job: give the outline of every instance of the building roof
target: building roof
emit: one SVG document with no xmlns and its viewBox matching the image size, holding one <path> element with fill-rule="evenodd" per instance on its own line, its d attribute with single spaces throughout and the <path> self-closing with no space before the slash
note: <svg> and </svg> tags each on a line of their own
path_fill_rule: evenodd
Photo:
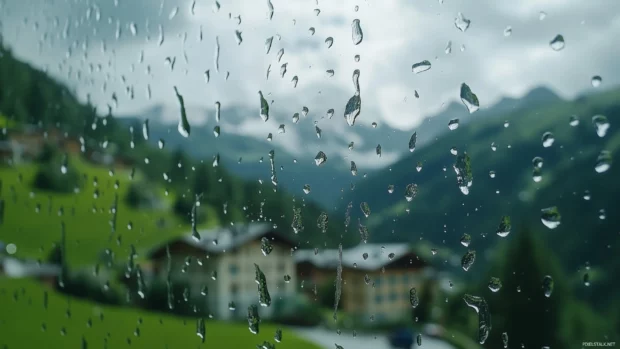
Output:
<svg viewBox="0 0 620 349">
<path fill-rule="evenodd" d="M 29 260 L 22 260 L 11 257 L 2 257 L 0 260 L 4 274 L 10 277 L 16 278 L 31 277 L 46 277 L 59 275 L 61 271 L 61 267 L 58 265 L 41 263 Z"/>
<path fill-rule="evenodd" d="M 360 244 L 352 248 L 347 249 L 343 249 L 342 258 L 342 266 L 348 268 L 356 268 L 362 270 L 377 270 L 390 264 L 412 253 L 409 245 L 404 243 L 377 244 L 369 243 L 364 244 Z M 294 253 L 294 258 L 296 263 L 308 262 L 319 268 L 337 268 L 339 261 L 339 254 L 337 249 L 328 249 L 326 250 L 320 250 L 317 254 L 312 250 L 299 250 Z M 364 254 L 368 257 L 364 260 Z M 395 254 L 390 258 L 391 253 Z"/>
<path fill-rule="evenodd" d="M 190 232 L 156 247 L 150 251 L 149 255 L 154 255 L 168 244 L 176 242 L 181 242 L 198 249 L 211 253 L 223 253 L 239 247 L 251 241 L 254 241 L 263 237 L 270 237 L 275 241 L 283 242 L 294 247 L 294 242 L 274 229 L 273 225 L 268 223 L 259 223 L 255 222 L 247 224 L 236 224 L 232 226 L 220 227 L 205 231 L 199 231 L 201 238 L 199 241 L 193 238 Z"/>
</svg>

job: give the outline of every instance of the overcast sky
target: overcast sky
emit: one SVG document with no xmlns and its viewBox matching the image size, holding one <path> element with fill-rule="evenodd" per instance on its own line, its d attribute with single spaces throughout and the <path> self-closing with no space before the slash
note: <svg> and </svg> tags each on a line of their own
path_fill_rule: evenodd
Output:
<svg viewBox="0 0 620 349">
<path fill-rule="evenodd" d="M 591 88 L 591 76 L 600 75 L 603 79 L 602 89 L 619 83 L 617 64 L 620 49 L 617 43 L 620 35 L 620 1 L 616 0 L 363 0 L 273 0 L 273 18 L 269 20 L 268 0 L 219 0 L 220 8 L 216 13 L 214 0 L 195 0 L 184 0 L 102 0 L 38 0 L 22 1 L 0 0 L 1 34 L 18 56 L 42 68 L 71 85 L 84 100 L 89 93 L 96 106 L 111 104 L 113 92 L 118 98 L 117 114 L 135 113 L 157 104 L 166 106 L 164 116 L 172 120 L 179 117 L 173 85 L 185 96 L 191 122 L 204 122 L 205 115 L 193 112 L 199 108 L 212 108 L 217 100 L 223 107 L 238 105 L 256 109 L 236 131 L 263 138 L 268 131 L 276 134 L 278 123 L 263 123 L 258 115 L 260 89 L 272 104 L 272 111 L 290 115 L 308 106 L 311 117 L 317 118 L 331 108 L 336 110 L 330 125 L 344 133 L 348 127 L 343 117 L 344 107 L 355 90 L 351 79 L 354 68 L 360 70 L 362 110 L 355 127 L 367 127 L 373 122 L 404 130 L 414 129 L 424 117 L 436 112 L 458 97 L 461 83 L 466 82 L 478 96 L 482 109 L 489 106 L 503 96 L 520 96 L 537 85 L 546 85 L 566 99 Z M 358 45 L 353 44 L 351 24 L 354 19 L 360 20 L 364 40 Z M 455 19 L 460 11 L 472 24 L 464 33 L 455 27 Z M 560 51 L 551 50 L 549 43 L 558 33 L 564 36 L 567 45 Z M 424 60 L 431 61 L 432 69 L 419 74 L 412 73 L 412 64 Z M 219 74 L 214 63 L 216 36 L 220 45 Z M 274 36 L 270 52 L 266 55 L 265 40 Z M 279 77 L 282 63 L 288 63 L 284 78 Z M 167 57 L 175 61 L 173 72 L 165 62 Z M 235 30 L 241 31 L 242 43 L 237 43 Z M 328 49 L 325 39 L 333 37 L 333 46 Z M 127 93 L 127 87 L 134 88 L 133 101 Z M 298 75 L 298 84 L 295 89 L 290 79 Z M 206 83 L 204 73 L 210 70 L 210 83 Z M 276 55 L 283 48 L 284 54 L 279 63 Z M 444 52 L 450 40 L 452 49 L 448 55 Z M 326 72 L 330 68 L 336 72 L 332 78 Z M 161 26 L 164 43 L 159 46 Z M 512 33 L 506 37 L 505 31 L 510 25 Z M 271 72 L 267 81 L 267 68 L 271 63 Z M 147 87 L 151 89 L 151 99 L 147 98 Z M 361 58 L 358 63 L 353 60 L 357 53 Z M 301 146 L 291 139 L 290 146 Z M 132 22 L 138 31 L 132 33 Z M 413 97 L 417 89 L 420 99 Z"/>
</svg>

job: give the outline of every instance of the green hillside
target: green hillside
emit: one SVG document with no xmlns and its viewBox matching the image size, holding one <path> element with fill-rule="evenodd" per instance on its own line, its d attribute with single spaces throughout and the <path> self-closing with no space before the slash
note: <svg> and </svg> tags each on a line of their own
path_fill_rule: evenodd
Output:
<svg viewBox="0 0 620 349">
<path fill-rule="evenodd" d="M 70 156 L 69 163 L 75 170 L 73 177 L 61 177 L 59 169 L 66 151 L 51 143 L 53 154 L 47 159 L 14 165 L 3 161 L 0 165 L 0 198 L 4 205 L 4 219 L 0 221 L 0 241 L 17 245 L 17 256 L 43 258 L 48 255 L 53 243 L 59 241 L 63 221 L 66 228 L 68 262 L 72 264 L 94 263 L 101 258 L 104 250 L 110 248 L 118 258 L 124 258 L 133 244 L 139 253 L 169 238 L 190 231 L 191 211 L 196 195 L 200 196 L 199 231 L 218 225 L 256 221 L 272 222 L 279 230 L 305 245 L 335 245 L 342 240 L 339 233 L 345 229 L 342 221 L 331 219 L 328 234 L 321 233 L 316 222 L 322 210 L 318 205 L 305 201 L 301 192 L 292 196 L 281 190 L 276 191 L 266 175 L 262 184 L 257 180 L 245 181 L 231 174 L 222 165 L 216 166 L 212 158 L 192 159 L 181 149 L 158 148 L 153 141 L 142 138 L 142 124 L 129 125 L 120 122 L 108 111 L 104 114 L 87 104 L 80 103 L 68 89 L 45 74 L 16 59 L 0 42 L 0 128 L 0 140 L 31 130 L 41 133 L 58 130 L 64 139 L 82 143 L 85 152 Z M 128 191 L 133 185 L 156 197 L 165 205 L 156 209 L 134 208 L 126 204 Z M 37 173 L 43 172 L 57 184 L 71 190 L 61 191 L 37 187 L 32 184 Z M 126 166 L 98 165 L 88 160 L 94 152 L 123 160 Z M 300 209 L 304 229 L 297 235 L 292 230 L 293 208 Z M 117 194 L 118 198 L 115 233 L 111 234 L 111 210 Z M 133 167 L 137 176 L 130 182 L 129 174 Z M 190 137 L 202 137 L 201 133 L 192 133 Z M 80 188 L 78 193 L 71 192 L 73 188 Z M 96 189 L 94 184 L 96 177 L 99 181 Z M 119 188 L 113 188 L 117 180 Z"/>
<path fill-rule="evenodd" d="M 0 335 L 0 347 L 7 348 L 176 348 L 254 348 L 265 341 L 274 342 L 273 338 L 277 327 L 269 324 L 261 324 L 259 335 L 254 335 L 249 332 L 247 325 L 226 323 L 209 320 L 205 320 L 206 338 L 203 344 L 197 334 L 197 319 L 144 312 L 133 309 L 112 307 L 75 299 L 66 298 L 34 281 L 0 278 L 0 302 L 3 306 L 3 310 L 0 314 L 0 333 L 12 335 Z M 283 339 L 278 348 L 314 349 L 318 347 L 295 336 L 291 330 L 283 329 Z"/>
<path fill-rule="evenodd" d="M 465 253 L 459 239 L 465 232 L 472 236 L 471 248 L 482 252 L 491 246 L 509 244 L 514 236 L 500 237 L 495 234 L 502 216 L 510 216 L 513 232 L 524 226 L 534 227 L 536 233 L 544 236 L 546 242 L 553 245 L 567 269 L 573 272 L 587 262 L 594 266 L 603 266 L 609 272 L 620 270 L 619 259 L 613 257 L 613 247 L 620 243 L 620 236 L 616 233 L 619 222 L 617 200 L 620 195 L 620 168 L 614 163 L 605 173 L 597 173 L 594 168 L 601 150 L 609 150 L 615 163 L 620 149 L 620 133 L 616 132 L 617 123 L 620 118 L 620 90 L 613 90 L 571 101 L 563 101 L 548 106 L 501 115 L 477 121 L 475 113 L 468 117 L 471 121 L 422 148 L 385 170 L 366 179 L 343 202 L 341 207 L 353 200 L 353 223 L 360 217 L 364 223 L 359 206 L 361 202 L 368 202 L 372 211 L 367 221 L 372 241 L 412 241 L 427 240 Z M 459 189 L 454 168 L 456 157 L 449 151 L 455 146 L 458 153 L 467 152 L 471 160 L 473 183 L 468 195 L 463 195 Z M 557 205 L 562 217 L 560 226 L 552 231 L 541 223 L 541 209 Z M 598 137 L 591 117 L 598 114 L 606 115 L 611 125 L 605 137 Z M 542 180 L 536 183 L 532 177 L 533 166 L 532 161 L 535 156 L 543 157 Z M 404 197 L 405 188 L 410 182 L 418 185 L 418 194 L 410 203 Z M 543 147 L 541 138 L 545 132 L 552 132 L 556 140 L 551 147 Z M 572 114 L 580 119 L 579 125 L 571 126 L 568 121 Z M 387 192 L 388 185 L 396 186 L 393 195 Z M 592 198 L 588 201 L 583 199 L 586 189 Z M 599 219 L 601 208 L 606 211 L 605 219 Z M 415 165 L 422 162 L 422 170 L 417 173 Z M 495 171 L 495 178 L 490 178 L 489 171 Z M 493 152 L 492 143 L 498 148 Z M 596 289 L 604 290 L 603 284 Z"/>
</svg>

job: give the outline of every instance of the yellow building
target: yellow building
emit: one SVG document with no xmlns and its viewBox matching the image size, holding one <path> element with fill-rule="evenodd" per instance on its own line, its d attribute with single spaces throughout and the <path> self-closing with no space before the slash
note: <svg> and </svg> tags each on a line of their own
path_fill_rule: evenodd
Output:
<svg viewBox="0 0 620 349">
<path fill-rule="evenodd" d="M 358 316 L 369 321 L 373 320 L 377 322 L 395 321 L 411 316 L 411 307 L 409 299 L 409 290 L 414 287 L 419 291 L 425 277 L 431 271 L 427 264 L 411 251 L 407 244 L 361 244 L 353 248 L 343 250 L 341 262 L 337 250 L 322 250 L 317 253 L 313 250 L 299 250 L 294 253 L 299 278 L 309 284 L 321 284 L 326 281 L 331 282 L 335 280 L 337 266 L 342 262 L 342 298 L 341 309 L 350 314 Z"/>
<path fill-rule="evenodd" d="M 243 226 L 221 228 L 201 233 L 201 240 L 197 241 L 189 234 L 169 242 L 152 250 L 148 256 L 151 261 L 149 268 L 156 276 L 161 278 L 168 273 L 169 263 L 173 279 L 188 279 L 191 284 L 190 294 L 199 294 L 206 285 L 208 292 L 206 297 L 209 311 L 215 318 L 226 319 L 245 316 L 249 305 L 258 304 L 258 286 L 255 280 L 255 263 L 266 276 L 268 289 L 273 302 L 294 297 L 296 280 L 294 263 L 291 254 L 293 243 L 273 229 L 272 225 L 264 223 L 254 223 Z M 264 255 L 261 248 L 261 241 L 264 237 L 269 241 L 273 249 L 268 255 Z M 274 306 L 261 307 L 261 316 L 268 317 L 273 313 Z M 232 312 L 229 308 L 230 302 L 234 303 L 236 310 Z M 290 276 L 289 282 L 285 282 L 285 276 Z"/>
</svg>

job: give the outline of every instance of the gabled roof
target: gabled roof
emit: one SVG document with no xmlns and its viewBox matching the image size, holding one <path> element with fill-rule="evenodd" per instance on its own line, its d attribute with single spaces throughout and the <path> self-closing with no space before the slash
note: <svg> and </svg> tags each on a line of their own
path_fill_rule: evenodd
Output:
<svg viewBox="0 0 620 349">
<path fill-rule="evenodd" d="M 342 266 L 346 268 L 355 268 L 361 270 L 377 270 L 393 263 L 408 255 L 413 255 L 409 245 L 404 243 L 376 244 L 360 244 L 352 248 L 347 249 L 343 249 L 342 258 Z M 308 262 L 319 268 L 337 268 L 339 261 L 339 254 L 337 249 L 328 249 L 326 250 L 320 250 L 316 255 L 314 250 L 299 250 L 294 253 L 294 258 L 296 263 Z M 367 254 L 367 258 L 363 259 L 365 254 Z M 389 257 L 393 254 L 392 258 Z"/>
<path fill-rule="evenodd" d="M 296 245 L 293 241 L 275 230 L 272 224 L 266 223 L 250 223 L 248 224 L 237 224 L 230 226 L 217 228 L 205 231 L 199 231 L 202 238 L 198 241 L 192 237 L 190 232 L 167 242 L 152 249 L 148 254 L 150 256 L 155 254 L 169 244 L 181 242 L 198 249 L 211 253 L 224 253 L 235 249 L 251 241 L 254 241 L 265 237 L 269 238 L 272 242 L 279 242 L 292 246 Z"/>
</svg>

